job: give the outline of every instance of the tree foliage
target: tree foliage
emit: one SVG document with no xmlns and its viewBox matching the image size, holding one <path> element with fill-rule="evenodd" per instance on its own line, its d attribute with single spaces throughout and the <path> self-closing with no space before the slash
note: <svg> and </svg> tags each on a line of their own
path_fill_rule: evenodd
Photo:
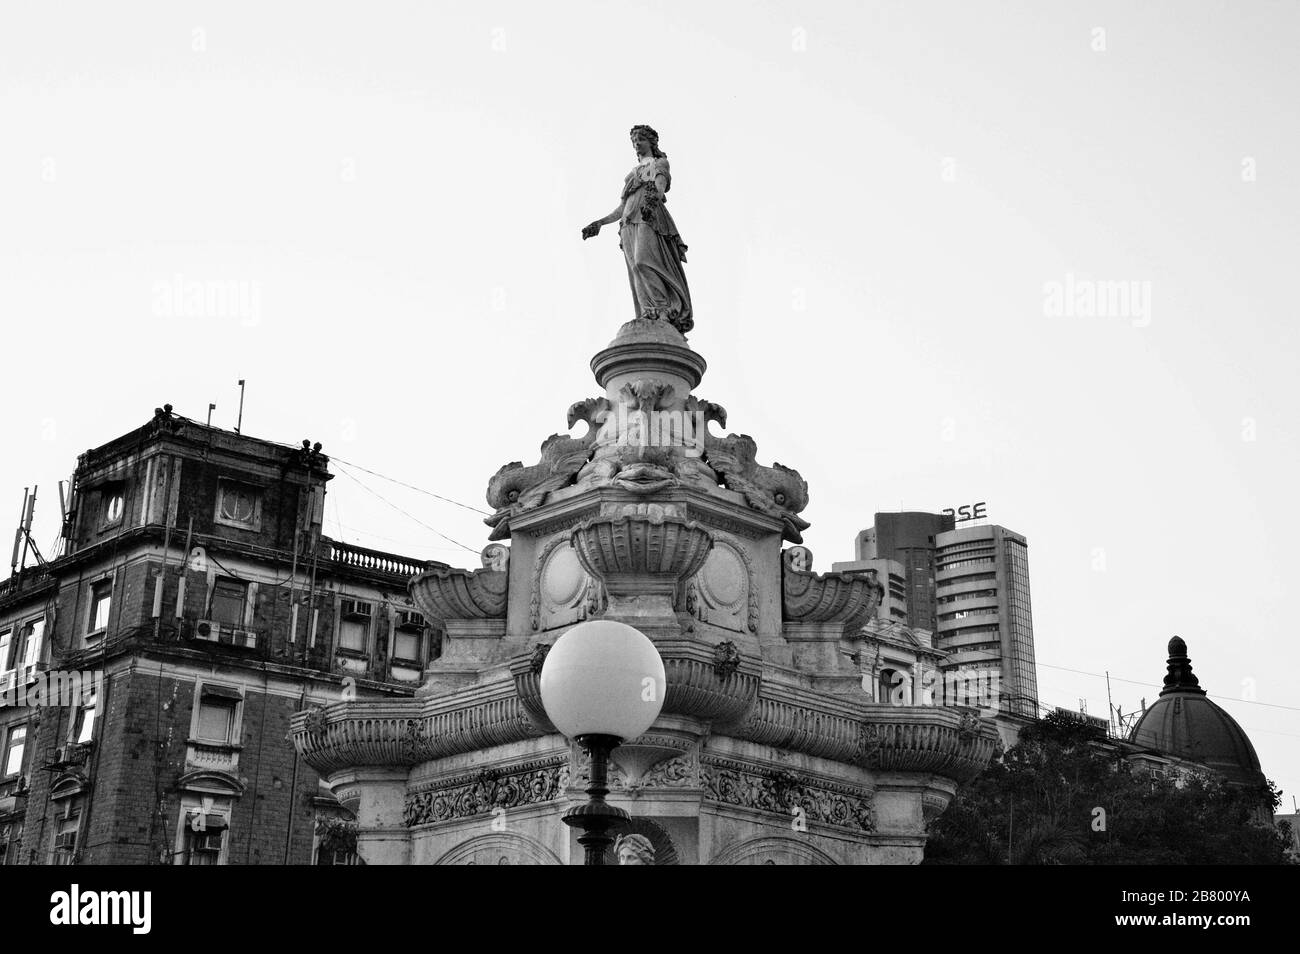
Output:
<svg viewBox="0 0 1300 954">
<path fill-rule="evenodd" d="M 1286 864 L 1285 837 L 1268 821 L 1281 796 L 1270 782 L 1254 791 L 1226 785 L 1214 777 L 1157 778 L 1135 769 L 1112 748 L 1098 745 L 1094 729 L 1062 717 L 1051 716 L 1023 730 L 1017 744 L 958 794 L 946 811 L 931 825 L 926 864 Z"/>
</svg>

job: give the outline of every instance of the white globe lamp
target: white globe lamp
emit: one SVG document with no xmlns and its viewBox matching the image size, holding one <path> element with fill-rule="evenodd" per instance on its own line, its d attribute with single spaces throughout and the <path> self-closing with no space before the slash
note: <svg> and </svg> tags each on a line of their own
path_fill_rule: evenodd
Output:
<svg viewBox="0 0 1300 954">
<path fill-rule="evenodd" d="M 558 731 L 582 745 L 592 757 L 588 803 L 571 808 L 563 817 L 563 822 L 584 832 L 578 840 L 586 850 L 585 864 L 604 865 L 606 850 L 613 841 L 608 829 L 628 815 L 605 801 L 609 753 L 622 742 L 633 740 L 650 728 L 662 710 L 667 678 L 663 661 L 651 640 L 633 627 L 613 620 L 590 620 L 565 632 L 548 651 L 540 676 L 540 695 L 547 715 Z"/>
</svg>

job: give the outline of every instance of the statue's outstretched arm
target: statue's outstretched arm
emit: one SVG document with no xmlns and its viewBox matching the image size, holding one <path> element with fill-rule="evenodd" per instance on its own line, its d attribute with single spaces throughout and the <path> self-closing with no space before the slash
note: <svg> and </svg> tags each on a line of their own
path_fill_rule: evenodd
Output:
<svg viewBox="0 0 1300 954">
<path fill-rule="evenodd" d="M 622 215 L 623 207 L 620 203 L 613 211 L 583 228 L 581 236 L 585 239 L 595 236 L 599 231 L 602 226 L 611 224 L 619 220 Z"/>
</svg>

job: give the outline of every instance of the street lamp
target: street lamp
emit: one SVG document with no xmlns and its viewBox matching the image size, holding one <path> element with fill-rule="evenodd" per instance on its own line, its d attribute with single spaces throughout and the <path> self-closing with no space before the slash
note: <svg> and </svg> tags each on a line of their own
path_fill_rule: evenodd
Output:
<svg viewBox="0 0 1300 954">
<path fill-rule="evenodd" d="M 577 741 L 590 755 L 591 765 L 587 803 L 572 807 L 563 817 L 564 824 L 583 830 L 578 840 L 585 850 L 585 865 L 604 865 L 606 849 L 614 842 L 608 830 L 628 815 L 624 810 L 606 804 L 608 759 L 612 750 L 623 742 L 636 738 L 649 729 L 662 710 L 666 678 L 662 659 L 650 639 L 632 626 L 601 618 L 576 625 L 557 640 L 547 654 L 540 677 L 540 693 L 547 716 L 562 734 Z"/>
</svg>

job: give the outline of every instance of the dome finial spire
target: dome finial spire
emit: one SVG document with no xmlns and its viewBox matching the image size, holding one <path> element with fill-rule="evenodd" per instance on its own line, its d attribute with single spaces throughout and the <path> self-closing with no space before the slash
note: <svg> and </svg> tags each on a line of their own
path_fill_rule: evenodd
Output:
<svg viewBox="0 0 1300 954">
<path fill-rule="evenodd" d="M 1175 635 L 1169 642 L 1168 649 L 1167 673 L 1164 679 L 1164 687 L 1159 695 L 1175 692 L 1192 692 L 1204 694 L 1205 690 L 1200 688 L 1198 679 L 1193 672 L 1185 641 Z"/>
</svg>

